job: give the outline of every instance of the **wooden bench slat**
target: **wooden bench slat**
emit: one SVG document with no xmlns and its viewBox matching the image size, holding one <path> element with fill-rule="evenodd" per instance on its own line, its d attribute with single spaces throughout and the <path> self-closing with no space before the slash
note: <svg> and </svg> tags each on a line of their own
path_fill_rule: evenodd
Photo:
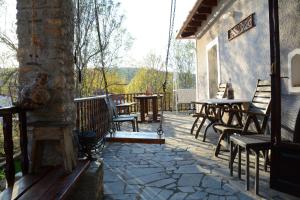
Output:
<svg viewBox="0 0 300 200">
<path fill-rule="evenodd" d="M 269 103 L 270 102 L 270 98 L 255 97 L 254 97 L 253 100 L 253 102 L 262 103 Z"/>
<path fill-rule="evenodd" d="M 255 97 L 269 97 L 270 98 L 271 97 L 271 93 L 269 92 L 258 92 L 260 93 L 256 92 L 255 95 Z"/>
<path fill-rule="evenodd" d="M 269 86 L 258 86 L 256 90 L 256 91 L 261 92 L 271 92 L 271 87 Z"/>
<path fill-rule="evenodd" d="M 71 174 L 66 174 L 64 168 L 60 166 L 54 168 L 46 173 L 42 176 L 37 176 L 39 180 L 35 182 L 32 186 L 28 188 L 17 197 L 21 200 L 36 199 L 65 199 L 67 195 L 83 173 L 88 167 L 91 161 L 86 160 L 83 161 L 79 161 L 76 167 Z M 25 181 L 26 177 L 30 177 L 30 175 L 26 175 L 20 180 L 24 179 Z"/>
<path fill-rule="evenodd" d="M 68 194 L 71 190 L 72 188 L 77 182 L 85 170 L 89 167 L 90 161 L 86 160 L 85 161 L 81 161 L 77 163 L 77 166 L 72 173 L 72 174 L 62 177 L 59 178 L 59 183 L 57 184 L 53 184 L 46 193 L 47 198 L 52 199 L 66 199 L 66 198 Z"/>
<path fill-rule="evenodd" d="M 0 199 L 16 199 L 20 197 L 23 194 L 31 187 L 44 177 L 44 175 L 53 169 L 48 168 L 46 169 L 45 169 L 38 175 L 34 175 L 30 174 L 23 177 L 17 181 L 15 183 L 13 187 L 14 188 L 8 188 L 1 192 L 0 195 Z"/>
<path fill-rule="evenodd" d="M 19 199 L 22 200 L 37 199 L 41 199 L 43 198 L 45 193 L 49 188 L 54 183 L 58 182 L 59 178 L 60 177 L 64 175 L 64 171 L 63 169 L 59 167 L 56 167 L 48 173 L 36 184 L 34 185 L 25 192 Z"/>
<path fill-rule="evenodd" d="M 259 80 L 259 85 L 258 83 L 259 87 L 261 85 L 271 85 L 271 80 Z"/>
</svg>

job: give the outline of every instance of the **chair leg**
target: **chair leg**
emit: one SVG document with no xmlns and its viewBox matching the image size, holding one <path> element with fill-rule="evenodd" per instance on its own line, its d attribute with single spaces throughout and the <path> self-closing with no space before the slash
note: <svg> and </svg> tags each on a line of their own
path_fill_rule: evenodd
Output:
<svg viewBox="0 0 300 200">
<path fill-rule="evenodd" d="M 135 120 L 133 120 L 131 121 L 132 125 L 133 132 L 135 132 Z"/>
<path fill-rule="evenodd" d="M 192 135 L 194 131 L 195 127 L 196 126 L 198 121 L 200 117 L 199 115 L 198 118 L 197 116 L 192 126 L 190 134 Z"/>
<path fill-rule="evenodd" d="M 136 131 L 139 132 L 138 120 L 139 119 L 135 118 L 136 126 Z"/>
<path fill-rule="evenodd" d="M 216 122 L 212 121 L 207 125 L 207 126 L 204 132 L 203 137 L 203 142 L 205 142 L 208 129 Z"/>
<path fill-rule="evenodd" d="M 219 138 L 218 141 L 215 151 L 215 155 L 217 158 L 220 151 L 221 146 L 221 142 L 224 138 L 225 137 L 225 133 L 222 133 Z"/>
<path fill-rule="evenodd" d="M 203 117 L 203 118 L 200 125 L 199 126 L 196 132 L 195 138 L 197 139 L 199 135 L 201 129 L 204 124 L 205 120 L 206 122 L 206 117 Z"/>
</svg>

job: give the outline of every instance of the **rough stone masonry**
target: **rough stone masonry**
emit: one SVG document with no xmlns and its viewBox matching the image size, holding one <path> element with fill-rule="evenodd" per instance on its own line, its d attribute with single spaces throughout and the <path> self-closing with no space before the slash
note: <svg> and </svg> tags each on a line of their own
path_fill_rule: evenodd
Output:
<svg viewBox="0 0 300 200">
<path fill-rule="evenodd" d="M 27 118 L 29 126 L 28 130 L 29 138 L 40 123 L 50 127 L 56 126 L 61 127 L 62 125 L 66 127 L 69 135 L 72 136 L 74 117 L 74 113 L 73 93 L 74 86 L 73 57 L 73 9 L 72 0 L 17 0 L 17 33 L 19 46 L 17 55 L 19 63 L 19 76 L 20 90 L 30 86 L 40 72 L 47 75 L 47 82 L 46 87 L 48 91 L 49 97 L 46 102 L 37 109 L 28 112 Z M 61 154 L 56 146 L 58 142 L 46 142 L 43 157 L 43 162 L 50 164 L 56 164 L 61 161 Z M 51 134 L 58 134 L 56 131 Z M 43 94 L 39 95 L 43 98 Z"/>
</svg>

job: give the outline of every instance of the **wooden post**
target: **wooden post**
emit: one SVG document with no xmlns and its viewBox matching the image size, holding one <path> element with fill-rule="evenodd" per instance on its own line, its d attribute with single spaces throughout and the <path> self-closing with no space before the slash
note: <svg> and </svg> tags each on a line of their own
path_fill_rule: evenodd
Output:
<svg viewBox="0 0 300 200">
<path fill-rule="evenodd" d="M 13 157 L 13 149 L 12 130 L 12 114 L 10 113 L 3 115 L 3 124 L 4 144 L 4 149 L 6 161 L 5 170 L 5 174 L 7 182 L 8 187 L 12 187 L 14 185 L 15 175 L 15 169 Z"/>
<path fill-rule="evenodd" d="M 19 113 L 19 120 L 20 138 L 21 156 L 21 166 L 23 175 L 24 175 L 28 174 L 29 166 L 28 151 L 27 147 L 28 143 L 27 132 L 27 123 L 26 112 L 22 110 Z"/>
<path fill-rule="evenodd" d="M 280 67 L 280 49 L 279 30 L 278 7 L 278 0 L 269 0 L 269 9 L 270 31 L 270 44 L 271 66 L 271 85 L 272 97 L 271 108 L 272 112 L 271 129 L 271 137 L 272 143 L 280 143 L 281 139 L 281 102 L 281 90 Z"/>
</svg>

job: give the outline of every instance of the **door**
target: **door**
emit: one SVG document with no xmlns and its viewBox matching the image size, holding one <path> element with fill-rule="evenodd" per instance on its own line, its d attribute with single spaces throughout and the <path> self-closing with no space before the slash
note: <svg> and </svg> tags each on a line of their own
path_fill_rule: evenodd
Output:
<svg viewBox="0 0 300 200">
<path fill-rule="evenodd" d="M 220 69 L 219 68 L 219 61 L 218 42 L 218 38 L 217 38 L 212 41 L 212 42 L 208 44 L 206 49 L 207 59 L 207 73 L 208 97 L 211 98 L 215 97 L 216 94 L 218 90 L 219 80 Z"/>
<path fill-rule="evenodd" d="M 271 139 L 272 143 L 271 156 L 271 161 L 270 184 L 271 188 L 298 196 L 300 196 L 300 142 L 299 138 L 300 130 L 300 126 L 299 105 L 292 109 L 291 108 L 295 102 L 285 103 L 288 99 L 288 101 L 292 98 L 299 99 L 300 94 L 288 95 L 281 95 L 281 84 L 280 61 L 280 50 L 278 8 L 278 0 L 269 0 L 270 37 L 271 72 L 272 92 L 271 113 L 272 111 L 271 126 Z M 283 137 L 285 129 L 293 135 L 293 139 L 289 142 L 285 141 Z M 294 118 L 294 123 L 291 128 L 286 126 L 293 120 L 287 120 L 287 112 L 289 117 Z M 290 115 L 296 113 L 294 117 Z M 282 114 L 286 116 L 281 116 Z"/>
</svg>

